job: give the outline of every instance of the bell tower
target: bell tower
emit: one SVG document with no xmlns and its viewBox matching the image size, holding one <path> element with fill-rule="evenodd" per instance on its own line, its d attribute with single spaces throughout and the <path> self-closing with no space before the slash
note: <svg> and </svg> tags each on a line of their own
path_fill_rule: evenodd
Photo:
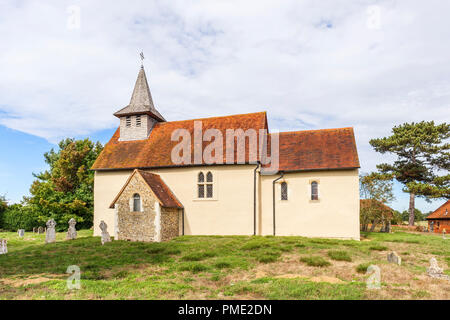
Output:
<svg viewBox="0 0 450 320">
<path fill-rule="evenodd" d="M 129 105 L 113 114 L 120 119 L 120 136 L 119 141 L 124 141 L 143 140 L 148 138 L 154 125 L 158 122 L 164 122 L 166 121 L 160 113 L 155 109 L 147 80 L 144 68 L 145 67 L 141 66 Z"/>
</svg>

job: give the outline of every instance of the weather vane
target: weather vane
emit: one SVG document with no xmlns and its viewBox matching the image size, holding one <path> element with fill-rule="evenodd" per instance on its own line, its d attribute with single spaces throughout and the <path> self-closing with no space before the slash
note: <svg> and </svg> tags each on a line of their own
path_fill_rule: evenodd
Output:
<svg viewBox="0 0 450 320">
<path fill-rule="evenodd" d="M 145 57 L 144 56 L 143 51 L 141 51 L 140 54 L 141 63 L 141 67 L 143 67 L 143 61 Z"/>
</svg>

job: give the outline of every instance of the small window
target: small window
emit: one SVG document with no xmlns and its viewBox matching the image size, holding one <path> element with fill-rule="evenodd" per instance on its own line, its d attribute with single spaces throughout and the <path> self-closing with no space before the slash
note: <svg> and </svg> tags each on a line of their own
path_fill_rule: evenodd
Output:
<svg viewBox="0 0 450 320">
<path fill-rule="evenodd" d="M 140 195 L 138 194 L 134 194 L 133 199 L 133 211 L 136 212 L 140 212 L 141 210 L 141 202 Z"/>
<path fill-rule="evenodd" d="M 197 183 L 198 191 L 198 198 L 213 198 L 213 174 L 209 171 L 206 175 L 206 182 L 205 179 L 205 174 L 201 171 L 198 175 L 198 185 Z"/>
<path fill-rule="evenodd" d="M 317 200 L 319 199 L 318 192 L 318 183 L 315 181 L 314 180 L 311 184 L 311 200 Z"/>
<path fill-rule="evenodd" d="M 141 127 L 141 116 L 139 115 L 137 116 L 136 117 L 136 127 Z"/>
<path fill-rule="evenodd" d="M 205 196 L 205 187 L 204 183 L 205 179 L 204 175 L 201 171 L 198 175 L 198 198 L 204 198 Z"/>
<path fill-rule="evenodd" d="M 282 182 L 281 185 L 281 200 L 288 200 L 288 187 L 286 182 Z"/>
<path fill-rule="evenodd" d="M 131 116 L 127 116 L 126 119 L 126 127 L 131 127 Z"/>
</svg>

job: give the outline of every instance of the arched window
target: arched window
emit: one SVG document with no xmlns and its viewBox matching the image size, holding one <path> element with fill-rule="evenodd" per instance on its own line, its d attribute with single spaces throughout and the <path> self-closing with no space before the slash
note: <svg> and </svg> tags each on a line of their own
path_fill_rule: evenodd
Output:
<svg viewBox="0 0 450 320">
<path fill-rule="evenodd" d="M 281 185 L 281 200 L 288 200 L 288 187 L 286 182 L 282 182 Z"/>
<path fill-rule="evenodd" d="M 141 210 L 141 200 L 140 195 L 136 193 L 136 194 L 133 195 L 133 211 L 136 212 L 140 212 Z"/>
<path fill-rule="evenodd" d="M 211 172 L 208 172 L 206 176 L 206 197 L 209 198 L 213 198 L 213 176 Z"/>
<path fill-rule="evenodd" d="M 205 187 L 204 183 L 205 179 L 204 175 L 201 171 L 198 175 L 198 198 L 204 198 L 205 196 Z"/>
<path fill-rule="evenodd" d="M 314 180 L 311 184 L 311 200 L 317 200 L 319 199 L 318 190 L 318 183 L 315 181 Z"/>
<path fill-rule="evenodd" d="M 211 172 L 207 172 L 206 177 L 206 182 L 205 180 L 205 176 L 203 172 L 198 173 L 198 198 L 213 198 L 213 175 Z"/>
</svg>

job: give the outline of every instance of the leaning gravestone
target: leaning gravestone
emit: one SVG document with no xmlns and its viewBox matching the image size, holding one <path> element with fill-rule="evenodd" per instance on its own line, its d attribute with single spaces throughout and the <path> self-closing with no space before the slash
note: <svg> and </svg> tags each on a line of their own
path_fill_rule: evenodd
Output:
<svg viewBox="0 0 450 320">
<path fill-rule="evenodd" d="M 19 237 L 24 237 L 25 231 L 24 229 L 19 229 L 18 232 Z"/>
<path fill-rule="evenodd" d="M 107 231 L 107 225 L 102 219 L 99 226 L 102 232 L 101 233 L 101 241 L 102 245 L 107 242 L 111 242 L 111 239 L 109 233 Z"/>
<path fill-rule="evenodd" d="M 438 278 L 443 279 L 450 280 L 450 277 L 444 274 L 443 272 L 443 268 L 440 268 L 438 265 L 437 261 L 434 257 L 430 259 L 430 266 L 427 270 L 428 275 L 433 278 Z"/>
<path fill-rule="evenodd" d="M 72 240 L 76 239 L 77 235 L 77 232 L 75 227 L 76 223 L 76 220 L 72 218 L 68 221 L 69 226 L 67 234 L 66 240 Z"/>
<path fill-rule="evenodd" d="M 6 254 L 8 252 L 7 247 L 7 240 L 5 239 L 0 239 L 0 254 Z"/>
<path fill-rule="evenodd" d="M 391 263 L 394 263 L 398 265 L 401 265 L 401 258 L 396 252 L 392 252 L 387 255 L 387 261 Z"/>
<path fill-rule="evenodd" d="M 55 242 L 56 233 L 55 230 L 56 223 L 54 219 L 49 219 L 46 224 L 47 228 L 46 233 L 45 243 L 51 243 Z"/>
</svg>

